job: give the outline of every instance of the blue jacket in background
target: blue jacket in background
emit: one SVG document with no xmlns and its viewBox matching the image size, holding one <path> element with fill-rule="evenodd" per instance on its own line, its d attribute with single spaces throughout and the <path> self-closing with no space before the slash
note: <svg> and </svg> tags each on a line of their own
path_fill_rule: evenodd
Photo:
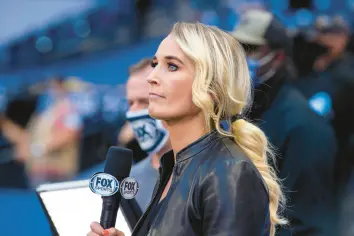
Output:
<svg viewBox="0 0 354 236">
<path fill-rule="evenodd" d="M 335 131 L 338 144 L 339 154 L 338 152 L 336 163 L 336 181 L 339 186 L 339 190 L 345 189 L 354 167 L 353 155 L 354 157 L 354 105 L 354 55 L 346 54 L 339 59 L 331 63 L 331 64 L 325 71 L 317 73 L 313 73 L 305 77 L 294 82 L 294 84 L 305 96 L 310 101 L 323 99 L 323 101 L 317 104 L 321 106 L 314 107 L 315 110 L 322 107 L 323 114 L 322 115 L 329 118 L 329 122 L 333 127 Z"/>
<path fill-rule="evenodd" d="M 337 149 L 336 141 L 333 129 L 328 125 L 324 119 L 316 114 L 311 110 L 305 97 L 297 90 L 286 82 L 286 71 L 279 71 L 276 76 L 256 89 L 254 104 L 249 115 L 252 120 L 256 122 L 265 133 L 277 151 L 277 161 L 276 165 L 279 175 L 283 182 L 285 193 L 288 200 L 286 215 L 290 221 L 290 228 L 280 230 L 280 235 L 335 235 L 336 229 L 335 225 L 337 210 L 336 200 L 333 189 L 334 171 L 334 166 Z"/>
</svg>

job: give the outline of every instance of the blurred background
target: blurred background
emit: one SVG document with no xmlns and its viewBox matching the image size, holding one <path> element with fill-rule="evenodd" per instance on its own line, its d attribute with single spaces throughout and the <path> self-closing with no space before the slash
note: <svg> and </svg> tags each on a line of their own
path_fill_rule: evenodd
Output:
<svg viewBox="0 0 354 236">
<path fill-rule="evenodd" d="M 284 26 L 288 35 L 292 40 L 292 51 L 291 58 L 297 77 L 292 82 L 308 101 L 308 107 L 335 130 L 338 147 L 334 169 L 341 174 L 334 182 L 342 192 L 340 211 L 338 217 L 343 231 L 336 235 L 354 235 L 354 177 L 353 173 L 354 119 L 354 82 L 354 60 L 351 55 L 354 51 L 353 23 L 354 17 L 354 0 L 77 0 L 73 1 L 53 0 L 0 0 L 0 208 L 0 228 L 12 228 L 8 222 L 17 217 L 11 209 L 12 204 L 21 204 L 25 209 L 21 226 L 38 232 L 38 227 L 49 228 L 39 210 L 31 189 L 41 183 L 88 178 L 96 167 L 102 166 L 107 149 L 112 145 L 120 145 L 118 137 L 126 121 L 125 115 L 129 107 L 126 97 L 126 83 L 129 76 L 128 68 L 143 58 L 153 56 L 162 38 L 166 36 L 176 21 L 200 22 L 217 26 L 226 31 L 233 31 L 240 21 L 241 15 L 251 9 L 264 9 L 271 12 Z M 29 155 L 36 157 L 50 152 L 55 157 L 53 162 L 43 165 L 35 158 L 27 162 Z M 135 150 L 134 157 L 136 164 L 147 155 L 132 142 L 129 147 Z M 316 80 L 320 77 L 335 78 L 339 81 L 346 81 L 342 87 L 324 80 Z M 318 34 L 331 33 L 328 39 L 318 43 Z M 53 140 L 47 148 L 40 144 L 49 139 Z M 52 152 L 43 148 L 57 150 L 60 146 L 60 151 Z M 346 119 L 333 119 L 340 115 Z M 300 235 L 323 235 L 314 233 Z M 8 234 L 0 231 L 1 236 Z M 294 172 L 298 166 L 293 165 Z"/>
</svg>

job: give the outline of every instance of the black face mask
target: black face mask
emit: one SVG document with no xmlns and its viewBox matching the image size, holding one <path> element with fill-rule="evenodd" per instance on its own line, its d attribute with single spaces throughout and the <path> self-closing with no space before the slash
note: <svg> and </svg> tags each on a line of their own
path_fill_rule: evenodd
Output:
<svg viewBox="0 0 354 236">
<path fill-rule="evenodd" d="M 304 36 L 300 35 L 295 37 L 294 40 L 293 57 L 294 63 L 297 69 L 300 76 L 305 76 L 312 72 L 313 71 L 313 67 L 315 62 L 318 57 L 327 53 L 328 52 L 328 48 L 315 42 L 310 42 L 305 39 Z"/>
</svg>

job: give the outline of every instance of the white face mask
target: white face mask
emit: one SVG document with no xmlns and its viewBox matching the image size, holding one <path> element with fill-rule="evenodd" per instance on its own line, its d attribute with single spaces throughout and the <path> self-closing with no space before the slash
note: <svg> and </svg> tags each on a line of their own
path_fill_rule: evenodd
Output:
<svg viewBox="0 0 354 236">
<path fill-rule="evenodd" d="M 167 129 L 163 125 L 161 121 L 150 117 L 147 108 L 143 110 L 135 111 L 133 112 L 129 111 L 126 113 L 126 117 L 132 128 L 134 132 L 136 138 L 140 146 L 145 152 L 149 153 L 156 153 L 167 143 L 169 136 Z"/>
</svg>

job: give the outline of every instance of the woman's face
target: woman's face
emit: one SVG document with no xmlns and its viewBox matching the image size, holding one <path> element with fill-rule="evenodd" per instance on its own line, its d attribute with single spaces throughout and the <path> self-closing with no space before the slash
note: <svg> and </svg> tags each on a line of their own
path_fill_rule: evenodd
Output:
<svg viewBox="0 0 354 236">
<path fill-rule="evenodd" d="M 154 68 L 148 78 L 148 81 L 150 85 L 149 92 L 149 112 L 152 117 L 169 122 L 183 119 L 187 119 L 195 116 L 201 111 L 192 101 L 192 87 L 195 71 L 193 63 L 183 52 L 170 34 L 161 43 L 154 57 L 152 65 Z"/>
</svg>

